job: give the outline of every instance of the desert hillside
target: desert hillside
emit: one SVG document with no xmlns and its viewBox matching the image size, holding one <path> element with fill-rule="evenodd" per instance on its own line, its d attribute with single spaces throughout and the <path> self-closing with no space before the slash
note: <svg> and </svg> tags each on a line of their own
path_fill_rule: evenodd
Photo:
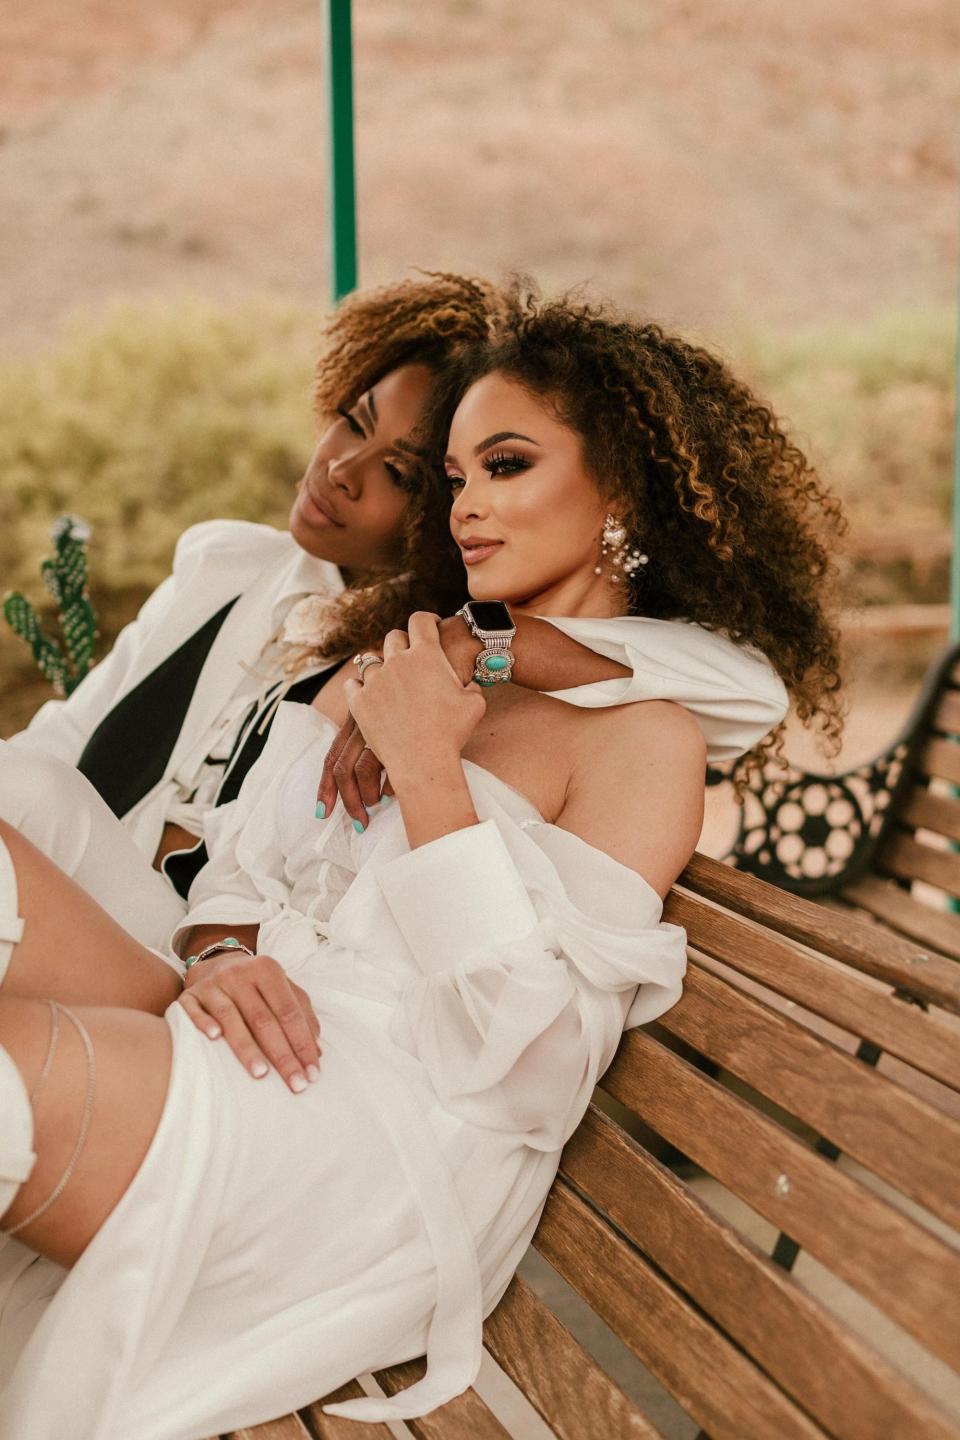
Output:
<svg viewBox="0 0 960 1440">
<path fill-rule="evenodd" d="M 356 0 L 355 16 L 362 281 L 384 280 L 413 264 L 494 272 L 523 266 L 552 284 L 590 279 L 614 296 L 711 335 L 749 326 L 794 327 L 827 318 L 858 322 L 878 312 L 950 304 L 957 256 L 955 119 L 960 97 L 960 10 L 949 0 L 812 0 L 798 8 L 763 0 L 613 0 L 587 7 L 546 0 L 452 0 L 416 7 L 399 0 Z M 326 301 L 325 126 L 319 0 L 159 0 L 149 7 L 110 0 L 20 0 L 0 15 L 1 346 L 7 353 L 41 345 L 78 305 L 96 309 L 109 299 L 189 290 L 225 300 L 265 291 L 313 308 Z"/>
</svg>

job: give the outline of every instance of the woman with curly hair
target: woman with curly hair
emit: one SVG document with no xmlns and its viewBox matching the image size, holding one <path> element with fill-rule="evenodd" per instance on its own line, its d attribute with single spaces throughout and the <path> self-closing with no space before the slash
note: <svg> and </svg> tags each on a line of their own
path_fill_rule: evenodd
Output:
<svg viewBox="0 0 960 1440">
<path fill-rule="evenodd" d="M 466 685 L 444 654 L 437 615 L 418 611 L 355 668 L 335 674 L 310 706 L 284 704 L 235 804 L 212 812 L 205 831 L 212 858 L 195 882 L 172 948 L 185 959 L 187 988 L 163 1019 L 129 987 L 133 970 L 162 990 L 161 966 L 8 827 L 4 827 L 6 978 L 0 994 L 0 1079 L 7 1097 L 5 1225 L 41 1255 L 17 1291 L 0 1423 L 23 1440 L 54 1436 L 69 1416 L 73 1435 L 184 1440 L 249 1424 L 301 1405 L 355 1376 L 426 1352 L 427 1374 L 407 1392 L 327 1407 L 357 1419 L 395 1419 L 422 1414 L 471 1384 L 479 1366 L 481 1321 L 501 1297 L 534 1230 L 561 1154 L 625 1028 L 652 1020 L 680 998 L 685 934 L 661 920 L 662 899 L 692 852 L 700 830 L 707 745 L 698 720 L 666 694 L 645 703 L 602 705 L 603 681 L 560 699 L 510 683 L 512 622 L 536 615 L 567 631 L 625 625 L 632 613 L 656 627 L 723 626 L 768 650 L 804 711 L 836 733 L 835 636 L 820 602 L 834 506 L 768 414 L 711 358 L 653 330 L 572 305 L 527 304 L 445 381 L 431 415 L 443 462 L 428 448 L 407 462 L 443 502 L 485 646 Z M 348 712 L 387 774 L 396 799 L 352 820 L 343 806 L 315 813 L 316 774 Z M 309 1028 L 323 1054 L 304 1077 L 255 1043 L 231 1002 L 244 975 L 265 1000 L 299 989 L 276 1016 Z M 51 1395 L 45 1379 L 70 1369 L 70 1395 Z M 51 1024 L 65 1021 L 52 1066 Z M 779 597 L 803 607 L 802 631 Z"/>
<path fill-rule="evenodd" d="M 414 610 L 427 607 L 449 617 L 440 630 L 445 653 L 466 682 L 479 647 L 454 613 L 465 596 L 462 565 L 438 548 L 447 524 L 404 464 L 402 446 L 416 430 L 435 381 L 454 352 L 489 339 L 509 308 L 506 295 L 487 282 L 453 274 L 425 274 L 351 296 L 336 309 L 326 327 L 313 387 L 318 440 L 293 502 L 288 531 L 232 520 L 212 520 L 188 529 L 177 546 L 172 576 L 156 591 L 107 656 L 66 701 L 50 701 L 10 745 L 0 744 L 0 817 L 16 825 L 143 943 L 160 947 L 183 911 L 189 885 L 207 857 L 200 838 L 206 813 L 234 799 L 270 728 L 276 694 L 290 680 L 289 698 L 309 704 L 346 655 L 378 640 Z M 554 690 L 607 679 L 611 704 L 621 691 L 648 698 L 663 683 L 701 719 L 716 759 L 740 752 L 766 731 L 783 699 L 771 670 L 752 651 L 721 643 L 705 631 L 687 638 L 689 655 L 677 649 L 664 676 L 655 644 L 651 655 L 643 623 L 626 624 L 612 652 L 598 653 L 529 616 L 517 628 L 516 683 Z M 360 799 L 349 760 L 358 758 L 361 784 L 370 758 L 348 751 L 340 764 L 346 794 Z M 277 645 L 277 634 L 289 623 L 289 635 L 311 641 L 306 649 Z M 289 662 L 290 675 L 273 674 L 281 660 Z"/>
</svg>

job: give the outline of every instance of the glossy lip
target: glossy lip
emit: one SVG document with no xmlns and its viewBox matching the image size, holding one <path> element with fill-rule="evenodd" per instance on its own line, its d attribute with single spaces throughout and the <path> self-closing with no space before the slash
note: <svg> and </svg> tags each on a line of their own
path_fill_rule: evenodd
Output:
<svg viewBox="0 0 960 1440">
<path fill-rule="evenodd" d="M 505 543 L 500 540 L 494 540 L 483 537 L 471 536 L 459 541 L 458 544 L 461 550 L 464 563 L 470 565 L 480 563 L 493 555 Z"/>
<path fill-rule="evenodd" d="M 307 480 L 304 480 L 304 491 L 314 506 L 333 524 L 341 528 L 345 528 L 344 522 L 340 520 L 337 514 L 324 495 L 320 494 L 316 488 Z"/>
</svg>

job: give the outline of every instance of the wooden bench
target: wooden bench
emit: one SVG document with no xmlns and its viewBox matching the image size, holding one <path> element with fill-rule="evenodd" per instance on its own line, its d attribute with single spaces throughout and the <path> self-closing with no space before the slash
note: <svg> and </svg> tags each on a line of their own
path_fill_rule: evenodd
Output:
<svg viewBox="0 0 960 1440">
<path fill-rule="evenodd" d="M 956 795 L 960 773 L 960 643 L 949 647 L 928 671 L 916 705 L 897 739 L 875 759 L 836 776 L 791 770 L 788 776 L 771 764 L 750 786 L 734 845 L 726 858 L 736 866 L 793 892 L 856 908 L 890 929 L 953 959 L 960 959 L 960 921 L 952 911 L 960 895 L 960 803 Z M 709 774 L 712 784 L 725 780 L 725 773 L 715 769 Z"/>
<path fill-rule="evenodd" d="M 625 1036 L 596 1101 L 567 1147 L 534 1241 L 535 1249 L 642 1364 L 641 1376 L 620 1387 L 543 1302 L 534 1286 L 519 1275 L 485 1326 L 485 1346 L 554 1435 L 566 1440 L 642 1440 L 698 1432 L 704 1440 L 959 1440 L 960 1422 L 960 968 L 940 957 L 921 959 L 910 941 L 836 914 L 713 860 L 696 855 L 668 899 L 666 915 L 689 932 L 690 964 L 683 999 L 658 1022 Z M 429 1416 L 405 1423 L 416 1440 L 506 1440 L 512 1433 L 474 1390 Z M 385 1440 L 388 1428 L 325 1417 L 318 1402 L 307 1410 L 236 1434 L 235 1440 Z M 422 1371 L 416 1363 L 385 1372 L 376 1380 L 391 1394 Z M 656 1156 L 666 1140 L 692 1162 L 675 1173 Z M 659 1385 L 690 1419 L 650 1403 Z M 337 1398 L 363 1393 L 354 1381 Z"/>
</svg>

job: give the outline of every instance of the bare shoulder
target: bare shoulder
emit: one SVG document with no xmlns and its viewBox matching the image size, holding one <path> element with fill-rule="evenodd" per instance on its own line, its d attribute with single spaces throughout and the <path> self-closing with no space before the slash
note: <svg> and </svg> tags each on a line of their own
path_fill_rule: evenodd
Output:
<svg viewBox="0 0 960 1440">
<path fill-rule="evenodd" d="M 557 823 L 641 874 L 663 897 L 692 854 L 702 829 L 706 759 L 705 740 L 694 716 L 680 705 L 667 701 L 650 701 L 586 713 L 579 728 L 577 754 L 565 805 Z"/>
</svg>

